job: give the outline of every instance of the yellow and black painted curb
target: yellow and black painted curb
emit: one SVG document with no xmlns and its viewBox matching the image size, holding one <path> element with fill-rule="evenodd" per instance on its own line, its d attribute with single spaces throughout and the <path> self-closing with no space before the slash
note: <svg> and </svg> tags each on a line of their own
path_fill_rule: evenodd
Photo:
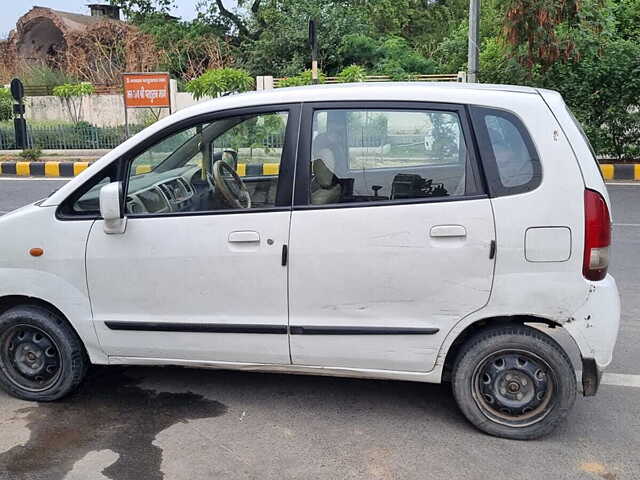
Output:
<svg viewBox="0 0 640 480">
<path fill-rule="evenodd" d="M 251 176 L 271 176 L 279 174 L 279 163 L 250 164 L 239 163 L 236 168 L 236 172 L 240 177 Z M 151 165 L 138 165 L 136 168 L 136 175 L 142 174 L 150 172 L 152 168 Z"/>
<path fill-rule="evenodd" d="M 17 162 L 0 162 L 0 176 L 43 177 L 74 177 L 90 166 L 91 162 L 70 162 L 54 161 L 38 162 L 21 161 Z M 640 163 L 634 164 L 601 164 L 600 168 L 605 180 L 640 180 Z M 279 163 L 247 164 L 237 164 L 237 172 L 240 177 L 279 175 Z M 142 174 L 151 171 L 152 167 L 148 165 L 137 165 L 135 174 Z"/>
<path fill-rule="evenodd" d="M 41 162 L 20 161 L 16 162 L 0 162 L 0 175 L 4 176 L 41 177 L 72 177 L 78 175 L 90 165 L 90 162 L 73 162 L 51 161 Z"/>
<path fill-rule="evenodd" d="M 73 177 L 79 174 L 92 164 L 89 162 L 59 162 L 55 161 L 37 162 L 21 161 L 23 162 L 0 162 L 0 176 L 47 177 Z M 279 171 L 279 163 L 253 164 L 238 164 L 236 170 L 239 176 L 255 176 L 278 175 Z M 143 174 L 151 171 L 152 165 L 138 165 L 136 168 L 136 174 Z"/>
<path fill-rule="evenodd" d="M 600 168 L 605 179 L 606 180 L 640 180 L 640 164 L 600 164 Z"/>
</svg>

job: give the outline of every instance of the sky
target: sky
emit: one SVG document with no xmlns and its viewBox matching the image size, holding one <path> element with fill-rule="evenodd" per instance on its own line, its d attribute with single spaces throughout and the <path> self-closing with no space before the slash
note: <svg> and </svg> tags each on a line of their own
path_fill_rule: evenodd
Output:
<svg viewBox="0 0 640 480">
<path fill-rule="evenodd" d="M 85 5 L 91 3 L 103 3 L 99 0 L 90 1 L 88 0 L 39 0 L 35 2 L 31 2 L 22 0 L 2 0 L 3 5 L 0 17 L 0 38 L 6 38 L 10 30 L 14 29 L 17 20 L 34 6 L 39 6 L 52 8 L 58 10 L 84 14 L 88 14 L 89 10 Z M 192 19 L 195 15 L 195 5 L 198 0 L 176 0 L 177 6 L 171 14 L 186 19 Z M 225 2 L 226 5 L 234 2 Z"/>
</svg>

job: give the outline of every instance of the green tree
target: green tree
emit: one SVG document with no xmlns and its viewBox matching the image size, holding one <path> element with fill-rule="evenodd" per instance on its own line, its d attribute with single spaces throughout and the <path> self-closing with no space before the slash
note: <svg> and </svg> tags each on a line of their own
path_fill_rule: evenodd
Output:
<svg viewBox="0 0 640 480">
<path fill-rule="evenodd" d="M 319 61 L 321 68 L 326 72 L 336 72 L 345 65 L 339 50 L 343 36 L 353 33 L 367 30 L 366 19 L 361 16 L 359 11 L 350 6 L 348 2 L 340 2 L 333 0 L 318 2 L 314 0 L 297 0 L 285 2 L 270 0 L 261 5 L 259 13 L 252 16 L 254 20 L 249 24 L 257 26 L 254 34 L 243 39 L 242 46 L 237 53 L 238 62 L 253 73 L 280 76 L 291 76 L 311 66 L 311 54 L 308 44 L 308 19 L 315 18 L 318 23 Z M 260 24 L 269 26 L 264 29 Z"/>
<path fill-rule="evenodd" d="M 397 36 L 406 39 L 421 55 L 430 56 L 442 40 L 447 37 L 458 27 L 461 22 L 466 22 L 468 11 L 468 0 L 437 0 L 426 2 L 422 0 L 361 0 L 354 2 L 364 13 L 371 27 L 370 33 L 376 38 Z"/>
<path fill-rule="evenodd" d="M 338 73 L 337 78 L 339 82 L 344 83 L 363 82 L 366 77 L 366 70 L 362 67 L 358 65 L 353 64 L 345 68 Z"/>
<path fill-rule="evenodd" d="M 218 23 L 208 23 L 201 14 L 196 19 L 187 22 L 174 19 L 167 19 L 163 14 L 152 14 L 144 16 L 144 21 L 140 21 L 138 25 L 146 33 L 151 34 L 154 38 L 157 49 L 163 53 L 160 63 L 160 68 L 167 71 L 174 77 L 188 81 L 199 76 L 208 70 L 230 66 L 231 62 L 231 53 L 228 47 L 222 39 L 226 27 Z"/>
<path fill-rule="evenodd" d="M 616 21 L 619 35 L 622 39 L 636 39 L 640 38 L 640 3 L 636 0 L 620 0 L 613 5 L 615 21 Z"/>
<path fill-rule="evenodd" d="M 321 2 L 314 0 L 239 0 L 235 10 L 221 0 L 203 0 L 198 4 L 199 16 L 192 22 L 179 22 L 168 20 L 166 15 L 173 4 L 173 0 L 110 0 L 122 7 L 135 23 L 158 38 L 158 42 L 167 50 L 176 45 L 184 38 L 202 37 L 205 32 L 212 37 L 223 37 L 230 47 L 229 57 L 235 57 L 237 65 L 256 75 L 269 75 L 291 77 L 310 66 L 310 53 L 307 41 L 307 22 L 312 17 L 318 21 L 320 67 L 326 72 L 334 74 L 350 64 L 356 63 L 369 69 L 404 77 L 413 74 L 432 72 L 441 62 L 430 58 L 440 42 L 466 20 L 466 0 L 436 0 L 426 3 L 422 0 L 328 0 Z M 177 76 L 183 76 L 186 53 L 170 56 L 169 70 Z"/>
<path fill-rule="evenodd" d="M 304 86 L 313 84 L 312 71 L 309 69 L 305 70 L 297 75 L 290 77 L 285 77 L 281 79 L 278 84 L 279 88 L 287 87 Z M 326 75 L 320 71 L 318 73 L 318 79 L 320 84 L 324 83 L 326 79 Z"/>
<path fill-rule="evenodd" d="M 633 5 L 627 1 L 585 0 L 577 4 L 567 4 L 561 8 L 560 4 L 543 0 L 527 0 L 523 2 L 509 0 L 496 6 L 504 8 L 495 18 L 503 19 L 504 29 L 492 29 L 491 34 L 483 36 L 480 58 L 480 78 L 483 82 L 525 84 L 558 90 L 582 124 L 597 153 L 621 159 L 637 158 L 640 154 L 640 120 L 637 106 L 640 105 L 640 83 L 637 79 L 640 72 L 640 49 L 635 26 L 626 20 L 634 15 Z M 523 9 L 524 4 L 531 8 Z"/>
<path fill-rule="evenodd" d="M 222 69 L 209 70 L 202 75 L 188 82 L 186 86 L 186 90 L 194 95 L 194 98 L 199 99 L 205 97 L 216 97 L 233 93 L 243 92 L 252 89 L 254 85 L 254 80 L 246 71 L 233 68 L 220 68 Z"/>
<path fill-rule="evenodd" d="M 69 83 L 54 87 L 52 94 L 59 98 L 66 107 L 72 122 L 75 124 L 79 124 L 82 119 L 82 109 L 84 97 L 94 94 L 95 90 L 92 84 L 87 82 L 73 84 Z"/>
<path fill-rule="evenodd" d="M 640 155 L 640 112 L 637 108 L 640 104 L 640 46 L 637 41 L 627 40 L 615 40 L 601 44 L 598 48 L 584 52 L 580 60 L 556 64 L 539 83 L 545 86 L 559 90 L 582 124 L 597 153 L 623 160 L 637 159 Z"/>
<path fill-rule="evenodd" d="M 109 0 L 111 5 L 114 5 L 120 7 L 124 14 L 135 23 L 144 22 L 146 17 L 150 15 L 161 14 L 165 16 L 169 14 L 175 5 L 175 0 Z"/>
<path fill-rule="evenodd" d="M 502 39 L 495 37 L 489 37 L 483 42 L 479 58 L 480 65 L 479 72 L 479 80 L 484 83 L 492 83 L 497 84 L 501 83 L 520 84 L 527 83 L 530 75 L 530 70 L 528 70 L 508 54 L 508 48 Z M 459 67 L 464 70 L 464 66 Z"/>
<path fill-rule="evenodd" d="M 339 51 L 344 59 L 358 61 L 368 69 L 379 75 L 388 75 L 394 80 L 404 80 L 418 74 L 431 74 L 438 68 L 434 60 L 425 57 L 412 47 L 406 39 L 397 36 L 385 37 L 376 39 L 360 34 L 346 36 L 343 40 Z"/>
</svg>

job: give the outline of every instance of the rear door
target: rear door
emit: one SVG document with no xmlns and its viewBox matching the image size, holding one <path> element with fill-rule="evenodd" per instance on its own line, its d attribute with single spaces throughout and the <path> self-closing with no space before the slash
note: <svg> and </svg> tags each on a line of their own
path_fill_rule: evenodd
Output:
<svg viewBox="0 0 640 480">
<path fill-rule="evenodd" d="M 293 364 L 335 367 L 413 371 L 432 370 L 440 344 L 452 326 L 465 316 L 483 307 L 488 301 L 492 285 L 494 226 L 491 205 L 480 180 L 464 108 L 457 105 L 414 103 L 310 103 L 304 107 L 296 177 L 296 186 L 292 219 L 289 281 L 290 345 Z"/>
</svg>

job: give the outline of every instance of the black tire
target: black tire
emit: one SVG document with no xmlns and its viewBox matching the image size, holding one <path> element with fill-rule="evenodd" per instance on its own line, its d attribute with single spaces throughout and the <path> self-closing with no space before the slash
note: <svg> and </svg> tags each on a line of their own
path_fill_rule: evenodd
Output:
<svg viewBox="0 0 640 480">
<path fill-rule="evenodd" d="M 480 430 L 494 436 L 511 439 L 526 440 L 538 438 L 548 434 L 565 418 L 575 401 L 577 388 L 575 371 L 568 356 L 555 340 L 537 329 L 523 325 L 502 325 L 481 330 L 466 341 L 459 352 L 453 370 L 452 381 L 453 393 L 459 407 L 467 419 Z"/>
<path fill-rule="evenodd" d="M 74 391 L 81 383 L 89 366 L 89 362 L 81 341 L 78 336 L 65 319 L 45 308 L 37 306 L 16 306 L 0 315 L 0 387 L 10 394 L 23 400 L 45 402 L 57 400 Z"/>
</svg>

